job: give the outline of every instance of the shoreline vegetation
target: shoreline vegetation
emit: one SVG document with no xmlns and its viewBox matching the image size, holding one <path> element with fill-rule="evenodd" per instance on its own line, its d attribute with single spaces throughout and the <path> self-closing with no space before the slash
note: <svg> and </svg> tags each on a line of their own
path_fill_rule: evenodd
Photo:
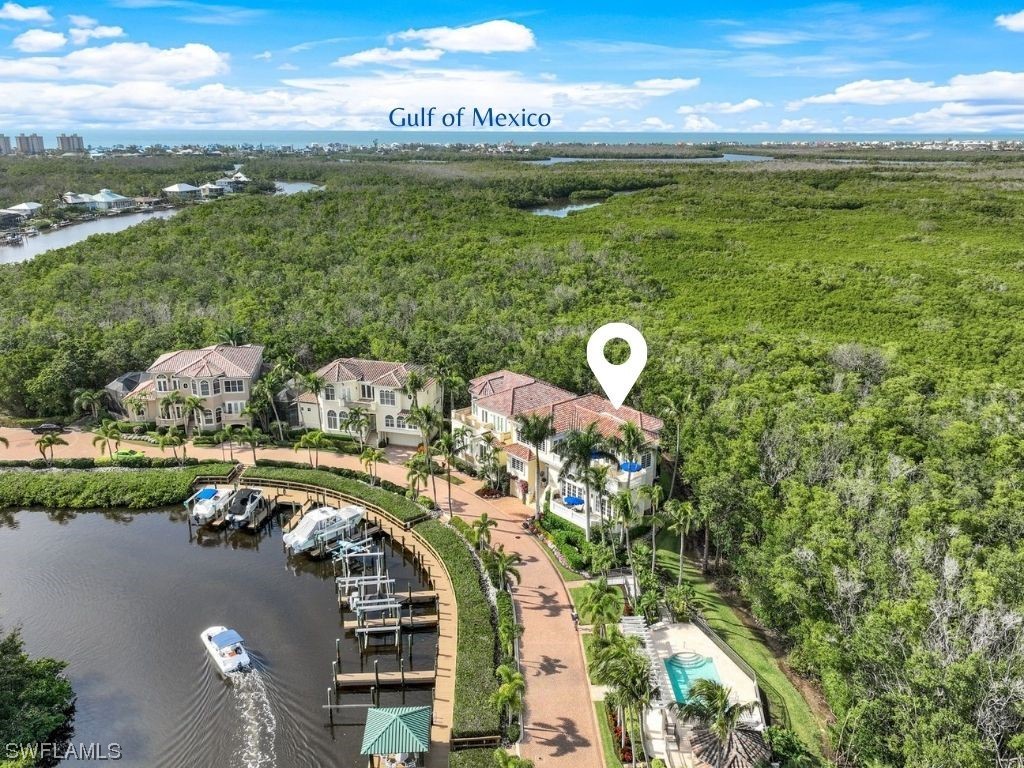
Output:
<svg viewBox="0 0 1024 768">
<path fill-rule="evenodd" d="M 245 197 L 195 209 L 158 227 L 123 232 L 0 270 L 0 401 L 17 418 L 70 413 L 77 388 L 97 389 L 126 370 L 144 370 L 161 352 L 213 343 L 226 328 L 244 329 L 246 340 L 267 345 L 267 359 L 292 361 L 307 371 L 335 357 L 356 355 L 446 365 L 464 380 L 506 366 L 574 391 L 597 391 L 582 354 L 590 331 L 610 317 L 642 327 L 652 354 L 629 404 L 667 417 L 666 453 L 678 452 L 678 495 L 692 503 L 698 519 L 687 529 L 688 543 L 702 546 L 701 571 L 741 594 L 756 619 L 786 650 L 789 667 L 818 683 L 835 716 L 830 746 L 842 764 L 982 768 L 1024 753 L 1024 715 L 1004 697 L 1005 685 L 1024 685 L 1024 596 L 1020 531 L 1024 366 L 1024 259 L 1018 155 L 975 162 L 888 164 L 836 162 L 809 159 L 756 164 L 582 163 L 544 166 L 493 159 L 432 163 L 336 162 L 334 157 L 262 157 L 254 161 L 268 178 L 315 177 L 326 191 L 291 198 Z M 556 221 L 529 214 L 521 208 L 588 190 L 642 190 Z"/>
</svg>

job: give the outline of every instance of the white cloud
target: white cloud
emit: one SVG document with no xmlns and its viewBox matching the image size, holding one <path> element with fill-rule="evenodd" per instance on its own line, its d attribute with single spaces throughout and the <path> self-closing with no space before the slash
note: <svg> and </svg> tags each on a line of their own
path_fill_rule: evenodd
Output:
<svg viewBox="0 0 1024 768">
<path fill-rule="evenodd" d="M 12 47 L 20 51 L 28 53 L 38 53 L 56 50 L 67 44 L 67 38 L 64 34 L 40 29 L 31 29 L 17 36 L 12 42 Z"/>
<path fill-rule="evenodd" d="M 81 28 L 90 28 L 98 25 L 98 21 L 91 17 L 83 15 L 71 14 L 68 18 L 73 26 Z"/>
<path fill-rule="evenodd" d="M 705 116 L 697 115 L 687 115 L 684 119 L 681 129 L 685 131 L 698 132 L 708 132 L 720 130 L 720 126 Z"/>
<path fill-rule="evenodd" d="M 494 20 L 478 24 L 460 27 L 439 27 L 420 29 L 410 29 L 390 36 L 388 40 L 390 45 L 397 41 L 421 41 L 429 47 L 451 52 L 493 53 L 498 52 L 522 52 L 534 48 L 536 43 L 533 32 L 527 27 L 521 24 L 506 20 Z"/>
<path fill-rule="evenodd" d="M 1011 14 L 1003 14 L 996 17 L 995 21 L 997 25 L 1013 32 L 1024 32 L 1024 10 Z"/>
<path fill-rule="evenodd" d="M 300 67 L 288 62 L 284 62 L 276 68 L 281 71 L 298 71 Z"/>
<path fill-rule="evenodd" d="M 830 133 L 835 132 L 835 128 L 829 124 L 820 122 L 810 118 L 802 118 L 798 119 L 785 119 L 781 121 L 776 128 L 776 132 L 785 133 Z"/>
<path fill-rule="evenodd" d="M 774 32 L 770 31 L 753 31 L 755 32 L 740 33 L 726 36 L 726 39 L 733 44 L 742 46 L 757 47 L 787 45 L 805 41 L 809 39 L 809 35 L 803 32 L 795 31 Z"/>
<path fill-rule="evenodd" d="M 797 109 L 808 104 L 854 104 L 875 106 L 919 102 L 962 101 L 1003 98 L 1018 101 L 1024 93 L 1024 72 L 991 71 L 991 72 L 967 75 L 955 75 L 946 85 L 937 85 L 933 82 L 919 82 L 908 78 L 885 80 L 859 80 L 840 86 L 830 93 L 814 96 L 791 102 L 786 106 L 790 109 Z"/>
<path fill-rule="evenodd" d="M 262 60 L 266 61 L 272 59 L 273 55 L 269 50 L 266 50 L 261 53 L 254 55 L 252 59 L 258 60 Z"/>
<path fill-rule="evenodd" d="M 397 65 L 409 63 L 435 61 L 439 59 L 445 54 L 443 50 L 432 48 L 420 49 L 404 48 L 397 50 L 380 47 L 340 57 L 332 63 L 336 66 L 347 67 L 354 67 L 366 64 L 390 64 Z"/>
<path fill-rule="evenodd" d="M 90 27 L 73 27 L 68 31 L 72 41 L 75 45 L 84 45 L 91 39 L 106 39 L 123 37 L 125 34 L 124 30 L 118 26 L 94 26 Z"/>
<path fill-rule="evenodd" d="M 647 129 L 660 130 L 670 130 L 673 128 L 672 124 L 668 123 L 660 118 L 656 117 L 647 117 L 642 121 L 642 125 Z"/>
<path fill-rule="evenodd" d="M 676 110 L 678 114 L 712 113 L 717 114 L 736 114 L 771 105 L 757 99 L 748 98 L 742 101 L 733 103 L 727 102 L 710 102 L 694 105 L 683 105 Z"/>
<path fill-rule="evenodd" d="M 6 2 L 0 8 L 0 19 L 22 22 L 42 23 L 44 24 L 52 22 L 53 18 L 47 9 L 41 6 L 26 7 L 13 2 Z"/>
<path fill-rule="evenodd" d="M 637 81 L 633 84 L 638 88 L 655 93 L 666 94 L 679 91 L 692 89 L 698 86 L 701 82 L 700 78 L 657 78 Z"/>
<path fill-rule="evenodd" d="M 71 80 L 109 82 L 148 81 L 187 82 L 210 78 L 228 72 L 228 55 L 217 52 L 204 44 L 192 43 L 173 49 L 157 49 L 145 43 L 114 43 L 74 51 L 64 56 L 36 56 L 17 59 L 0 59 L 0 81 L 5 81 L 3 88 L 5 97 L 11 86 L 10 81 L 25 80 Z"/>
</svg>

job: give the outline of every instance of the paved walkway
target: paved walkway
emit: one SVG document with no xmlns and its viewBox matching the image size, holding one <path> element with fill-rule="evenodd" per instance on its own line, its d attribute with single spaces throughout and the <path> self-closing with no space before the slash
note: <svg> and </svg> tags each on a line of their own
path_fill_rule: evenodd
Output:
<svg viewBox="0 0 1024 768">
<path fill-rule="evenodd" d="M 481 483 L 462 475 L 463 485 L 452 485 L 452 507 L 455 514 L 472 521 L 485 512 L 499 524 L 492 532 L 492 543 L 521 554 L 525 562 L 520 568 L 522 583 L 514 590 L 524 628 L 521 644 L 521 658 L 527 683 L 524 738 L 520 748 L 521 756 L 533 760 L 538 768 L 574 767 L 602 768 L 604 760 L 581 644 L 570 617 L 570 599 L 560 575 L 543 549 L 543 544 L 520 527 L 533 511 L 511 497 L 485 501 L 474 494 Z M 0 446 L 0 457 L 7 459 L 39 459 L 34 436 L 26 430 L 0 428 L 0 435 L 11 441 L 7 450 Z M 63 436 L 69 446 L 56 446 L 54 457 L 97 457 L 90 433 L 70 432 Z M 303 462 L 307 455 L 282 448 L 266 448 L 256 451 L 259 458 Z M 363 470 L 356 456 L 321 453 L 320 464 Z M 405 485 L 406 468 L 397 464 L 379 464 L 377 473 L 384 479 Z M 187 447 L 190 458 L 227 458 L 221 448 Z M 447 486 L 442 476 L 437 477 L 437 500 L 442 509 L 448 510 Z M 155 446 L 125 440 L 120 447 L 133 447 L 149 455 L 164 455 Z M 236 449 L 237 459 L 251 463 L 251 449 Z"/>
</svg>

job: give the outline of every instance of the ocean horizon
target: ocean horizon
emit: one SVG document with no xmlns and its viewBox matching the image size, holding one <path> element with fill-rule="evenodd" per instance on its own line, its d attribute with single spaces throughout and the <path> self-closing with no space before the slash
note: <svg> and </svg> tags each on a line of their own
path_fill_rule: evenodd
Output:
<svg viewBox="0 0 1024 768">
<path fill-rule="evenodd" d="M 53 148 L 58 133 L 78 133 L 89 148 L 160 144 L 170 146 L 201 145 L 287 147 L 301 148 L 313 145 L 338 144 L 356 145 L 421 143 L 432 144 L 465 143 L 511 143 L 526 145 L 535 143 L 676 144 L 710 144 L 759 145 L 765 143 L 794 143 L 916 141 L 1024 141 L 1024 134 L 942 133 L 849 133 L 753 133 L 731 132 L 697 133 L 667 132 L 588 132 L 520 131 L 337 130 L 184 130 L 162 129 L 132 130 L 91 129 L 79 127 L 47 130 L 7 129 L 8 132 L 34 132 L 42 135 L 47 148 Z"/>
</svg>

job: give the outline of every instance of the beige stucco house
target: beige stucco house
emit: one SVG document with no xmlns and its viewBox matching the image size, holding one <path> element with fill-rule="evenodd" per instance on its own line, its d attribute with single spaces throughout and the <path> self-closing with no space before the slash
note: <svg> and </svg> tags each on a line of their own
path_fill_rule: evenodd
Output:
<svg viewBox="0 0 1024 768">
<path fill-rule="evenodd" d="M 260 345 L 248 344 L 239 346 L 215 345 L 199 349 L 170 352 L 161 356 L 149 367 L 140 383 L 122 399 L 129 420 L 154 422 L 161 426 L 184 425 L 185 416 L 180 404 L 164 408 L 161 404 L 168 395 L 176 391 L 183 397 L 196 396 L 203 400 L 203 414 L 193 418 L 192 425 L 207 431 L 220 428 L 223 424 L 242 425 L 251 423 L 249 417 L 243 413 L 249 401 L 253 385 L 261 375 L 264 348 Z"/>
<path fill-rule="evenodd" d="M 533 503 L 535 489 L 552 489 L 552 512 L 583 525 L 583 505 L 564 503 L 566 498 L 584 499 L 585 491 L 575 474 L 565 470 L 563 461 L 557 452 L 557 445 L 570 433 L 593 423 L 607 440 L 618 437 L 622 423 L 631 422 L 640 427 L 650 447 L 635 458 L 637 466 L 630 471 L 625 459 L 608 449 L 597 452 L 592 461 L 609 465 L 609 483 L 603 494 L 591 489 L 592 518 L 597 519 L 598 509 L 608 511 L 610 498 L 627 487 L 632 491 L 638 510 L 647 505 L 636 493 L 641 486 L 653 484 L 656 478 L 658 445 L 663 422 L 658 418 L 625 406 L 617 408 L 605 398 L 592 394 L 580 396 L 533 377 L 505 370 L 472 379 L 470 386 L 471 406 L 452 412 L 452 427 L 466 429 L 468 440 L 462 458 L 477 467 L 490 446 L 496 450 L 495 458 L 513 476 L 512 492 L 528 503 Z M 521 440 L 517 432 L 518 419 L 528 414 L 551 416 L 555 433 L 540 449 L 540 478 L 535 478 L 537 465 L 532 447 Z"/>
<path fill-rule="evenodd" d="M 311 429 L 321 428 L 328 434 L 356 434 L 348 425 L 347 420 L 353 408 L 362 408 L 369 419 L 364 438 L 369 445 L 390 444 L 415 447 L 420 441 L 420 432 L 407 422 L 414 400 L 403 391 L 411 371 L 416 371 L 426 382 L 416 394 L 415 405 L 430 406 L 441 413 L 441 393 L 439 383 L 427 375 L 423 366 L 411 363 L 380 361 L 356 358 L 340 358 L 320 368 L 316 373 L 326 382 L 319 397 L 308 391 L 298 397 L 299 422 L 302 426 Z"/>
</svg>

